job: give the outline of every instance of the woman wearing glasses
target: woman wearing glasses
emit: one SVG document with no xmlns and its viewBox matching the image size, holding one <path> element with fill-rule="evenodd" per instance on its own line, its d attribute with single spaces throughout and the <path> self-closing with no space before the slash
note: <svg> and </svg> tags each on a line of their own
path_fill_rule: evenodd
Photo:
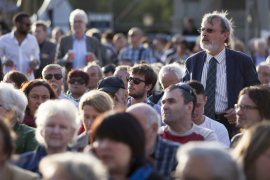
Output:
<svg viewBox="0 0 270 180">
<path fill-rule="evenodd" d="M 39 79 L 35 79 L 37 80 L 33 80 L 24 85 L 21 90 L 24 92 L 28 100 L 28 104 L 26 109 L 25 112 L 25 116 L 23 122 L 23 124 L 25 124 L 31 127 L 34 127 L 35 129 L 36 125 L 34 115 L 39 106 L 43 103 L 49 99 L 57 99 L 57 96 L 54 91 L 50 84 L 45 80 Z"/>
<path fill-rule="evenodd" d="M 77 108 L 80 101 L 80 100 L 84 93 L 87 92 L 87 88 L 89 80 L 89 74 L 81 70 L 71 70 L 68 74 L 67 81 L 69 89 L 69 90 L 67 93 L 67 97 L 72 100 L 76 102 L 76 104 Z"/>
</svg>

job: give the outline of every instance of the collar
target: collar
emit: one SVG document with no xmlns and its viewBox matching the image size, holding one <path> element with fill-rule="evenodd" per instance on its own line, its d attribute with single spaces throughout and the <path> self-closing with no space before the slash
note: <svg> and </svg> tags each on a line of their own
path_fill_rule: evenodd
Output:
<svg viewBox="0 0 270 180">
<path fill-rule="evenodd" d="M 78 103 L 78 101 L 79 103 L 82 96 L 76 99 L 70 94 L 68 94 L 67 97 Z"/>
<path fill-rule="evenodd" d="M 12 31 L 10 34 L 10 38 L 12 39 L 16 39 L 15 35 L 15 31 Z M 29 34 L 30 33 L 28 33 L 25 38 L 26 40 L 28 38 Z"/>
<path fill-rule="evenodd" d="M 139 49 L 143 48 L 143 45 L 141 44 L 140 43 L 137 49 Z M 133 45 L 130 45 L 129 48 L 133 49 Z"/>
<path fill-rule="evenodd" d="M 86 35 L 84 34 L 83 38 L 80 40 L 76 39 L 74 34 L 72 35 L 73 39 L 74 40 L 81 41 L 82 40 L 86 40 Z"/>
<path fill-rule="evenodd" d="M 225 45 L 223 49 L 219 54 L 218 54 L 214 56 L 210 55 L 209 53 L 206 53 L 207 57 L 206 56 L 206 61 L 208 64 L 213 56 L 214 58 L 218 61 L 216 62 L 220 63 L 224 60 L 226 59 L 222 57 L 227 57 L 225 56 L 226 54 L 225 49 Z"/>
</svg>

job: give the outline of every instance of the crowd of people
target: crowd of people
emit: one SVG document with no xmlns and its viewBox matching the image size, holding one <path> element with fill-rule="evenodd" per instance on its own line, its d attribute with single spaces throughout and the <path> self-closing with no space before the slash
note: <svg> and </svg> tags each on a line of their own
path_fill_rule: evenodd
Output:
<svg viewBox="0 0 270 180">
<path fill-rule="evenodd" d="M 64 34 L 60 27 L 53 28 L 51 38 L 48 38 L 48 24 L 41 20 L 32 23 L 28 14 L 18 13 L 13 20 L 15 27 L 13 31 L 0 37 L 0 55 L 3 74 L 0 91 L 0 179 L 7 180 L 35 179 L 60 180 L 166 180 L 174 179 L 189 180 L 268 180 L 270 176 L 270 110 L 270 55 L 270 39 L 252 39 L 247 47 L 237 38 L 233 36 L 233 22 L 227 19 L 227 13 L 214 11 L 203 16 L 200 28 L 197 32 L 192 19 L 185 18 L 186 29 L 182 35 L 198 35 L 196 43 L 189 43 L 179 33 L 168 39 L 159 35 L 152 41 L 145 37 L 141 29 L 133 26 L 126 35 L 108 30 L 104 32 L 94 28 L 87 29 L 88 19 L 84 10 L 76 9 L 69 16 L 71 31 Z M 250 56 L 244 53 L 245 47 L 250 49 Z"/>
</svg>

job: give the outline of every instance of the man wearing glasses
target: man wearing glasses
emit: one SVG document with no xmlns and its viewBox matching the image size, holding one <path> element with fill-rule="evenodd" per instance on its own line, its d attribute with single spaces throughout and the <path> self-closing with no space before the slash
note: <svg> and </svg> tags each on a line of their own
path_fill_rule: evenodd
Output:
<svg viewBox="0 0 270 180">
<path fill-rule="evenodd" d="M 216 120 L 225 125 L 225 126 L 231 136 L 232 129 L 236 121 L 236 115 L 233 107 L 237 100 L 239 92 L 245 87 L 260 84 L 256 71 L 255 66 L 250 56 L 244 54 L 240 52 L 233 51 L 224 46 L 229 46 L 233 32 L 232 22 L 226 18 L 227 12 L 216 12 L 206 14 L 203 18 L 200 31 L 201 35 L 201 40 L 200 45 L 204 50 L 187 59 L 185 66 L 186 71 L 184 77 L 184 81 L 193 80 L 200 81 L 204 86 L 208 100 L 205 106 L 205 115 L 212 119 Z"/>
<path fill-rule="evenodd" d="M 13 17 L 13 22 L 16 28 L 15 30 L 5 35 L 1 36 L 0 41 L 0 58 L 5 57 L 5 59 L 2 59 L 4 66 L 4 75 L 11 70 L 16 70 L 21 72 L 27 76 L 29 80 L 35 79 L 33 72 L 33 70 L 38 69 L 40 63 L 39 54 L 40 52 L 38 43 L 36 37 L 30 34 L 29 32 L 31 24 L 30 15 L 23 13 L 18 13 Z"/>
<path fill-rule="evenodd" d="M 173 141 L 183 144 L 192 141 L 218 141 L 217 137 L 214 131 L 212 130 L 197 126 L 196 124 L 192 122 L 192 117 L 194 113 L 197 102 L 197 97 L 195 93 L 188 84 L 183 83 L 179 83 L 175 85 L 172 85 L 165 89 L 164 95 L 161 102 L 162 104 L 162 111 L 161 111 L 163 123 L 167 125 L 159 128 L 159 134 L 163 139 L 167 139 Z"/>
<path fill-rule="evenodd" d="M 250 86 L 252 87 L 247 87 L 240 91 L 238 102 L 239 103 L 235 104 L 235 109 L 237 117 L 237 125 L 238 127 L 243 129 L 247 129 L 255 124 L 264 120 L 270 120 L 270 113 L 269 109 L 270 105 L 270 94 L 269 87 L 265 86 Z M 243 133 L 240 133 L 233 137 L 231 145 L 234 147 L 239 139 L 241 137 L 242 137 Z"/>
</svg>

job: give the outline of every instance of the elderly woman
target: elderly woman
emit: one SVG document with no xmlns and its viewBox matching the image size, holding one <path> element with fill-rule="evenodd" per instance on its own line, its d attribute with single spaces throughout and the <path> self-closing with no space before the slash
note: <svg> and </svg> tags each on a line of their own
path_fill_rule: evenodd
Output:
<svg viewBox="0 0 270 180">
<path fill-rule="evenodd" d="M 243 169 L 245 173 L 246 177 L 247 180 L 268 180 L 270 176 L 270 170 L 269 172 L 270 164 L 270 128 L 270 123 L 269 121 L 265 121 L 263 122 L 258 124 L 254 126 L 253 126 L 246 131 L 238 144 L 235 148 L 233 152 L 234 156 L 243 164 Z"/>
<path fill-rule="evenodd" d="M 79 137 L 76 144 L 72 147 L 75 149 L 79 149 L 83 148 L 89 144 L 89 140 L 88 137 L 90 132 L 89 131 L 96 117 L 105 112 L 113 109 L 113 102 L 110 96 L 106 93 L 102 91 L 97 90 L 93 90 L 83 95 L 80 102 L 79 107 L 80 112 L 82 121 L 83 121 L 81 125 L 80 130 L 82 133 Z"/>
<path fill-rule="evenodd" d="M 19 90 L 15 89 L 13 85 L 5 83 L 0 83 L 0 115 L 8 120 L 9 126 L 13 129 L 16 134 L 17 139 L 16 137 L 15 150 L 15 154 L 20 154 L 34 150 L 38 144 L 35 139 L 35 129 L 27 126 L 27 125 L 21 123 L 23 120 L 24 116 L 24 112 L 26 108 L 27 104 L 27 99 L 24 93 Z"/>
<path fill-rule="evenodd" d="M 58 97 L 57 96 L 51 85 L 45 80 L 40 79 L 36 79 L 29 82 L 24 85 L 21 90 L 24 92 L 28 100 L 28 105 L 25 111 L 25 116 L 23 122 L 25 124 L 31 127 L 34 127 L 35 129 L 36 125 L 34 115 L 39 106 L 46 101 L 50 99 L 55 99 Z"/>
<path fill-rule="evenodd" d="M 40 160 L 44 157 L 48 155 L 65 152 L 72 150 L 67 146 L 73 144 L 77 138 L 77 133 L 79 122 L 78 111 L 73 102 L 65 99 L 60 100 L 49 100 L 39 106 L 36 115 L 36 125 L 37 123 L 36 138 L 41 145 L 37 147 L 35 151 L 27 153 L 20 155 L 18 160 L 14 163 L 22 168 L 33 172 L 37 172 L 40 174 L 38 167 Z"/>
<path fill-rule="evenodd" d="M 129 113 L 123 113 L 112 111 L 100 116 L 96 119 L 91 128 L 92 132 L 91 131 L 90 138 L 91 142 L 93 151 L 96 155 L 104 164 L 107 168 L 109 172 L 111 180 L 163 180 L 164 178 L 158 174 L 154 172 L 152 167 L 149 162 L 147 163 L 144 151 L 145 145 L 145 135 L 143 130 L 137 119 Z"/>
<path fill-rule="evenodd" d="M 45 157 L 45 158 L 41 160 L 39 167 L 41 172 L 42 172 L 44 179 L 53 180 L 51 179 L 64 180 L 108 180 L 108 177 L 106 169 L 104 165 L 96 158 L 92 155 L 88 154 L 69 152 L 64 152 L 66 153 L 57 154 Z"/>
<path fill-rule="evenodd" d="M 9 83 L 13 84 L 16 89 L 20 89 L 22 87 L 23 83 L 27 83 L 28 81 L 27 77 L 22 73 L 18 71 L 14 70 L 13 70 L 11 71 L 10 71 L 6 74 L 5 75 L 3 79 L 3 82 L 8 83 Z"/>
</svg>

